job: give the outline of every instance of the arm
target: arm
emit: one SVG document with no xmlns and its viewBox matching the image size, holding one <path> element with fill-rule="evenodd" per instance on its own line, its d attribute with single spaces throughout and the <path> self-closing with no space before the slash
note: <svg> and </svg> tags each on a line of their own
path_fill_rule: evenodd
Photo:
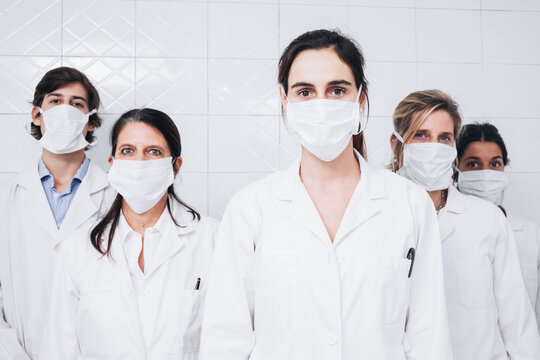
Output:
<svg viewBox="0 0 540 360">
<path fill-rule="evenodd" d="M 511 360 L 527 360 L 540 359 L 540 337 L 529 297 L 523 281 L 516 245 L 511 228 L 505 218 L 500 220 L 503 225 L 497 240 L 493 263 L 494 291 L 496 304 L 499 315 L 499 327 L 507 352 Z"/>
<path fill-rule="evenodd" d="M 409 306 L 405 330 L 405 343 L 406 359 L 411 360 L 447 360 L 452 358 L 445 297 L 442 258 L 441 243 L 437 217 L 432 202 L 424 191 L 416 207 L 415 216 L 417 220 L 417 241 L 415 261 L 411 277 Z"/>
<path fill-rule="evenodd" d="M 254 241 L 256 237 L 253 227 L 253 223 L 256 219 L 256 212 L 247 208 L 250 201 L 241 200 L 238 193 L 230 202 L 225 212 L 216 237 L 215 248 L 208 289 L 205 302 L 199 360 L 246 360 L 250 357 L 255 341 L 253 320 L 254 312 L 253 276 L 254 268 Z"/>
<path fill-rule="evenodd" d="M 78 359 L 80 354 L 78 339 L 76 328 L 76 314 L 78 302 L 78 292 L 68 264 L 66 253 L 61 250 L 52 286 L 50 305 L 48 319 L 44 329 L 44 334 L 41 345 L 40 356 L 40 360 L 74 359 Z"/>
</svg>

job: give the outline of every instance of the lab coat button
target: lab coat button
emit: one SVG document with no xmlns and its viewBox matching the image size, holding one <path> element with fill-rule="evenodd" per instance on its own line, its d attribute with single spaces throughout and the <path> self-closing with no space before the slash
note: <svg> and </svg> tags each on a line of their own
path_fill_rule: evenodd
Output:
<svg viewBox="0 0 540 360">
<path fill-rule="evenodd" d="M 329 335 L 327 339 L 329 345 L 333 346 L 336 345 L 338 340 L 336 336 L 334 335 Z"/>
</svg>

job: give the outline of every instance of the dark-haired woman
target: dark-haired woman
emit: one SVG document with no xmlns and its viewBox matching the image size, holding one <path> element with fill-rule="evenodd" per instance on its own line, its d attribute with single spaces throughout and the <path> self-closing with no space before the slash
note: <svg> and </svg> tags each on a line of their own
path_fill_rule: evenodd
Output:
<svg viewBox="0 0 540 360">
<path fill-rule="evenodd" d="M 508 183 L 505 167 L 509 164 L 508 152 L 503 139 L 498 130 L 494 125 L 488 123 L 464 125 L 457 141 L 457 155 L 459 164 L 458 187 L 461 192 L 479 197 L 491 202 L 500 207 L 506 216 L 512 228 L 518 251 L 523 278 L 532 304 L 536 311 L 537 322 L 540 326 L 540 288 L 539 284 L 540 276 L 540 236 L 537 225 L 531 221 L 524 219 L 505 209 L 502 204 L 504 195 L 504 191 Z"/>
<path fill-rule="evenodd" d="M 114 125 L 111 136 L 112 148 L 110 163 L 109 181 L 118 194 L 110 210 L 92 230 L 89 236 L 84 233 L 70 240 L 63 252 L 53 287 L 49 321 L 44 338 L 41 359 L 177 359 L 194 360 L 198 357 L 201 317 L 200 310 L 208 280 L 208 273 L 213 246 L 212 236 L 217 223 L 202 216 L 179 199 L 174 190 L 173 182 L 182 164 L 180 136 L 174 122 L 164 113 L 149 108 L 126 112 Z"/>
<path fill-rule="evenodd" d="M 234 196 L 227 207 L 219 231 L 205 310 L 200 360 L 255 360 L 284 359 L 304 360 L 409 359 L 438 360 L 451 359 L 444 296 L 441 250 L 436 216 L 426 192 L 394 174 L 371 167 L 363 158 L 365 154 L 362 134 L 365 124 L 361 119 L 367 107 L 367 82 L 364 75 L 364 58 L 354 42 L 335 31 L 320 30 L 303 34 L 288 46 L 280 59 L 279 82 L 282 87 L 282 101 L 288 128 L 297 134 L 302 145 L 302 156 L 287 170 L 279 172 L 249 186 Z"/>
</svg>

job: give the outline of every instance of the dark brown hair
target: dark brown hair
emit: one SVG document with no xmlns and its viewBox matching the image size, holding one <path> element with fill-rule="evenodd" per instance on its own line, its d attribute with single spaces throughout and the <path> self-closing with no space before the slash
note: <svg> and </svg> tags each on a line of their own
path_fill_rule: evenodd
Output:
<svg viewBox="0 0 540 360">
<path fill-rule="evenodd" d="M 368 83 L 364 73 L 365 61 L 359 45 L 352 39 L 335 30 L 330 30 L 322 29 L 307 32 L 299 36 L 291 42 L 283 52 L 279 61 L 278 81 L 283 87 L 286 95 L 288 91 L 288 82 L 289 74 L 292 64 L 295 59 L 302 51 L 312 49 L 314 50 L 328 48 L 333 49 L 342 61 L 346 63 L 350 68 L 355 79 L 356 87 L 360 88 L 366 99 L 366 105 L 369 110 Z M 364 133 L 353 136 L 353 147 L 365 158 L 367 158 L 366 148 L 364 138 Z"/>
<path fill-rule="evenodd" d="M 508 165 L 510 161 L 508 157 L 508 152 L 503 139 L 498 130 L 494 125 L 487 123 L 475 123 L 464 125 L 456 142 L 457 157 L 459 162 L 460 162 L 465 151 L 472 142 L 492 142 L 498 145 L 502 153 L 503 162 L 504 166 Z"/>
<path fill-rule="evenodd" d="M 118 138 L 121 131 L 127 124 L 135 122 L 141 122 L 154 128 L 162 134 L 166 141 L 171 152 L 172 162 L 171 166 L 176 166 L 176 159 L 181 156 L 181 139 L 177 128 L 173 120 L 166 114 L 158 110 L 145 108 L 131 110 L 125 113 L 117 120 L 113 126 L 110 139 L 112 148 L 111 155 L 114 156 L 116 151 Z M 114 234 L 119 221 L 122 204 L 122 196 L 118 194 L 108 212 L 91 231 L 90 237 L 91 243 L 96 250 L 104 255 L 109 255 Z M 171 199 L 178 202 L 188 210 L 192 215 L 194 220 L 200 220 L 200 214 L 198 213 L 179 198 L 174 191 L 174 184 L 168 187 L 167 207 L 168 211 L 176 226 L 182 227 L 173 216 L 170 204 Z M 103 240 L 102 238 L 108 228 L 109 229 L 107 246 L 104 251 L 101 245 Z M 179 171 L 175 167 L 174 171 Z"/>
<path fill-rule="evenodd" d="M 87 97 L 89 110 L 98 109 L 100 105 L 100 98 L 97 90 L 89 80 L 83 73 L 76 69 L 68 67 L 58 67 L 47 72 L 35 88 L 34 96 L 32 102 L 33 106 L 41 107 L 45 96 L 67 85 L 75 83 L 80 83 L 87 92 Z M 101 126 L 102 120 L 97 113 L 89 116 L 89 124 L 97 128 Z M 38 140 L 42 137 L 40 127 L 31 122 L 31 135 Z M 89 131 L 86 136 L 86 140 L 91 144 L 95 138 L 92 132 Z M 41 116 L 39 113 L 37 116 Z"/>
</svg>

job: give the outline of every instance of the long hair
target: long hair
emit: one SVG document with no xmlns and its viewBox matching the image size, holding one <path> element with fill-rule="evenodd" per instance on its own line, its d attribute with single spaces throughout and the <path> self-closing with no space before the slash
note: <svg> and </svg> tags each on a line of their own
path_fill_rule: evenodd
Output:
<svg viewBox="0 0 540 360">
<path fill-rule="evenodd" d="M 175 166 L 177 158 L 181 156 L 181 141 L 179 132 L 173 120 L 166 114 L 157 110 L 147 108 L 131 110 L 123 114 L 114 124 L 111 133 L 111 155 L 114 156 L 117 146 L 118 137 L 121 131 L 127 124 L 135 122 L 141 122 L 154 128 L 162 134 L 166 141 L 170 150 L 172 158 L 172 162 L 171 166 Z M 94 248 L 103 255 L 109 255 L 116 228 L 120 217 L 123 199 L 118 193 L 111 207 L 104 217 L 92 228 L 90 235 L 90 241 Z M 200 220 L 200 214 L 180 199 L 175 192 L 173 183 L 167 190 L 168 195 L 167 200 L 167 209 L 176 226 L 181 226 L 174 217 L 172 213 L 170 201 L 171 199 L 178 202 L 192 214 L 193 220 Z M 103 236 L 109 228 L 107 245 L 104 251 L 102 247 Z M 174 171 L 179 171 L 175 167 Z"/>
</svg>

